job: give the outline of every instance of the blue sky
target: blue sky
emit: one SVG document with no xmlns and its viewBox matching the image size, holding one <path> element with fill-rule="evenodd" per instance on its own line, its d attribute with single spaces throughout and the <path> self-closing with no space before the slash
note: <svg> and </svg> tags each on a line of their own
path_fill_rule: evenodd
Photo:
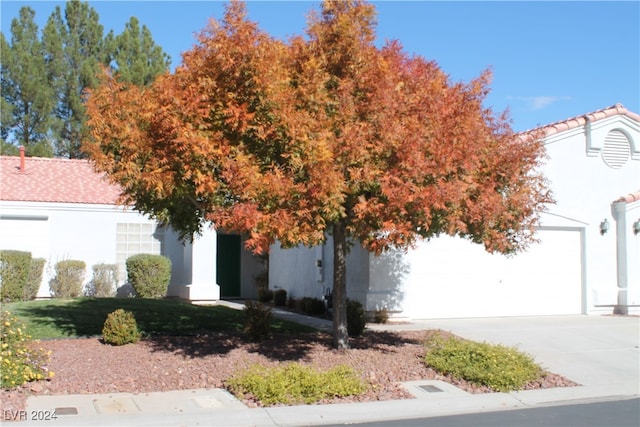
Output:
<svg viewBox="0 0 640 427">
<path fill-rule="evenodd" d="M 381 43 L 390 39 L 398 39 L 406 51 L 436 61 L 453 81 L 467 81 L 477 76 L 486 68 L 492 68 L 494 77 L 486 104 L 496 111 L 509 109 L 514 130 L 520 131 L 587 113 L 619 103 L 640 114 L 640 1 L 611 2 L 577 1 L 562 2 L 408 1 L 374 1 L 378 14 L 377 34 Z M 222 1 L 89 1 L 98 13 L 106 34 L 111 29 L 120 34 L 130 16 L 135 16 L 150 29 L 155 41 L 172 57 L 172 68 L 181 62 L 180 53 L 189 49 L 195 42 L 194 35 L 205 26 L 209 17 L 221 18 L 224 5 Z M 283 38 L 304 32 L 307 12 L 319 4 L 311 1 L 248 1 L 249 16 L 271 35 Z M 36 11 L 36 19 L 41 29 L 56 5 L 64 6 L 64 2 L 44 1 L 2 1 L 0 5 L 2 32 L 10 38 L 10 21 L 16 17 L 21 6 L 28 5 Z"/>
</svg>

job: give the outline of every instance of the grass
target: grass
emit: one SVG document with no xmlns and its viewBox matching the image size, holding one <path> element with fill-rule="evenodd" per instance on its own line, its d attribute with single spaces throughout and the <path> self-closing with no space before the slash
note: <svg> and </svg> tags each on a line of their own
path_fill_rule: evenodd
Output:
<svg viewBox="0 0 640 427">
<path fill-rule="evenodd" d="M 101 335 L 103 326 L 108 314 L 119 308 L 133 312 L 139 328 L 145 335 L 189 335 L 205 332 L 236 332 L 241 333 L 244 325 L 244 315 L 242 311 L 223 306 L 199 306 L 178 300 L 164 299 L 121 298 L 76 298 L 21 302 L 3 304 L 2 310 L 10 312 L 21 320 L 26 326 L 34 339 L 48 339 L 81 337 Z M 316 331 L 313 328 L 279 319 L 272 319 L 272 331 L 284 333 L 302 333 Z"/>
</svg>

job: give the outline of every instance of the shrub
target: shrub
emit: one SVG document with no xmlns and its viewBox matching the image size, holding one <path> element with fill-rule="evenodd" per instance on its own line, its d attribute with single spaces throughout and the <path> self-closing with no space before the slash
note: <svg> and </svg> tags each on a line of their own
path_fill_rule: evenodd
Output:
<svg viewBox="0 0 640 427">
<path fill-rule="evenodd" d="M 0 250 L 0 297 L 3 302 L 12 301 L 18 301 L 24 299 L 24 293 L 30 270 L 31 258 L 31 253 L 22 251 L 10 250 Z"/>
<path fill-rule="evenodd" d="M 23 324 L 9 312 L 5 311 L 0 314 L 0 368 L 0 387 L 5 388 L 14 388 L 27 382 L 45 379 L 54 377 L 54 373 L 48 370 L 46 365 L 49 360 L 49 353 L 40 348 L 34 348 L 35 343 L 27 333 Z"/>
<path fill-rule="evenodd" d="M 102 333 L 104 342 L 110 344 L 118 346 L 139 341 L 141 335 L 138 329 L 136 320 L 132 312 L 126 311 L 122 309 L 117 309 L 108 315 L 103 327 Z"/>
<path fill-rule="evenodd" d="M 34 300 L 36 297 L 40 287 L 42 280 L 44 268 L 46 261 L 44 258 L 32 258 L 31 260 L 29 272 L 24 292 L 24 300 Z"/>
<path fill-rule="evenodd" d="M 50 288 L 53 298 L 75 298 L 82 295 L 83 283 L 85 277 L 86 265 L 83 261 L 73 260 L 64 260 L 58 262 L 55 266 L 55 276 L 50 283 Z"/>
<path fill-rule="evenodd" d="M 323 315 L 326 311 L 326 307 L 324 302 L 322 299 L 309 297 L 304 297 L 299 300 L 300 307 L 300 311 L 304 312 L 305 314 L 312 315 Z"/>
<path fill-rule="evenodd" d="M 254 341 L 260 341 L 268 338 L 270 333 L 272 312 L 270 307 L 260 302 L 247 301 L 243 310 L 245 315 L 245 321 L 244 332 L 249 340 Z"/>
<path fill-rule="evenodd" d="M 267 288 L 268 287 L 259 287 L 258 290 L 258 301 L 262 303 L 267 303 L 272 301 L 274 295 L 272 290 Z"/>
<path fill-rule="evenodd" d="M 110 297 L 114 296 L 117 285 L 118 267 L 114 264 L 98 264 L 93 266 L 93 276 L 91 281 L 88 285 L 85 294 L 92 297 Z"/>
<path fill-rule="evenodd" d="M 339 366 L 327 371 L 323 372 L 295 363 L 291 363 L 283 366 L 275 367 L 254 366 L 246 371 L 233 377 L 228 380 L 228 387 L 231 392 L 240 397 L 249 393 L 265 405 L 284 404 L 289 405 L 314 403 L 326 399 L 358 395 L 366 392 L 366 386 L 353 370 L 345 366 Z"/>
<path fill-rule="evenodd" d="M 165 297 L 171 276 L 171 262 L 168 258 L 161 255 L 145 254 L 138 254 L 130 257 L 126 260 L 126 264 L 128 280 L 136 292 L 137 297 L 146 298 L 156 298 Z"/>
<path fill-rule="evenodd" d="M 366 318 L 364 310 L 362 304 L 358 301 L 347 299 L 347 325 L 348 335 L 352 337 L 360 336 L 364 332 L 366 325 Z"/>
<path fill-rule="evenodd" d="M 290 309 L 294 309 L 298 308 L 300 304 L 298 300 L 295 298 L 291 296 L 289 296 L 287 300 L 286 306 Z"/>
<path fill-rule="evenodd" d="M 286 305 L 287 299 L 287 291 L 284 289 L 279 289 L 274 292 L 273 299 L 274 305 L 278 307 L 282 307 Z"/>
<path fill-rule="evenodd" d="M 497 391 L 510 391 L 520 389 L 527 383 L 536 379 L 541 373 L 541 369 L 530 356 L 523 353 L 514 348 L 505 346 L 474 342 L 455 337 L 445 338 L 437 334 L 425 341 L 426 351 L 424 362 L 439 372 L 489 387 Z"/>
<path fill-rule="evenodd" d="M 388 312 L 386 308 L 382 308 L 375 311 L 374 314 L 373 319 L 375 323 L 381 324 L 385 324 L 388 322 L 389 316 Z"/>
</svg>

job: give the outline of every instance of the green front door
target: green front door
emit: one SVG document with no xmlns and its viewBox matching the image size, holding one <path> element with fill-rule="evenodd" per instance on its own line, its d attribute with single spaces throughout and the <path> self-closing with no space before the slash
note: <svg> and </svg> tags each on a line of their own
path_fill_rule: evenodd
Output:
<svg viewBox="0 0 640 427">
<path fill-rule="evenodd" d="M 239 235 L 225 234 L 217 234 L 217 241 L 216 280 L 220 288 L 221 297 L 226 298 L 241 297 L 241 283 L 240 279 L 241 265 L 241 238 Z"/>
</svg>

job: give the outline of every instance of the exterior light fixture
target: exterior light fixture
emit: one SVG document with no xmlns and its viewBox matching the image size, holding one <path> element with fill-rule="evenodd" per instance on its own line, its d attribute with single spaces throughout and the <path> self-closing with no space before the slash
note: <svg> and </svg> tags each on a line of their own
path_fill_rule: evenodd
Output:
<svg viewBox="0 0 640 427">
<path fill-rule="evenodd" d="M 607 219 L 605 218 L 600 224 L 600 234 L 603 235 L 607 233 L 609 229 L 610 225 Z"/>
<path fill-rule="evenodd" d="M 640 218 L 634 222 L 633 225 L 633 229 L 634 235 L 636 235 L 640 234 Z"/>
</svg>

